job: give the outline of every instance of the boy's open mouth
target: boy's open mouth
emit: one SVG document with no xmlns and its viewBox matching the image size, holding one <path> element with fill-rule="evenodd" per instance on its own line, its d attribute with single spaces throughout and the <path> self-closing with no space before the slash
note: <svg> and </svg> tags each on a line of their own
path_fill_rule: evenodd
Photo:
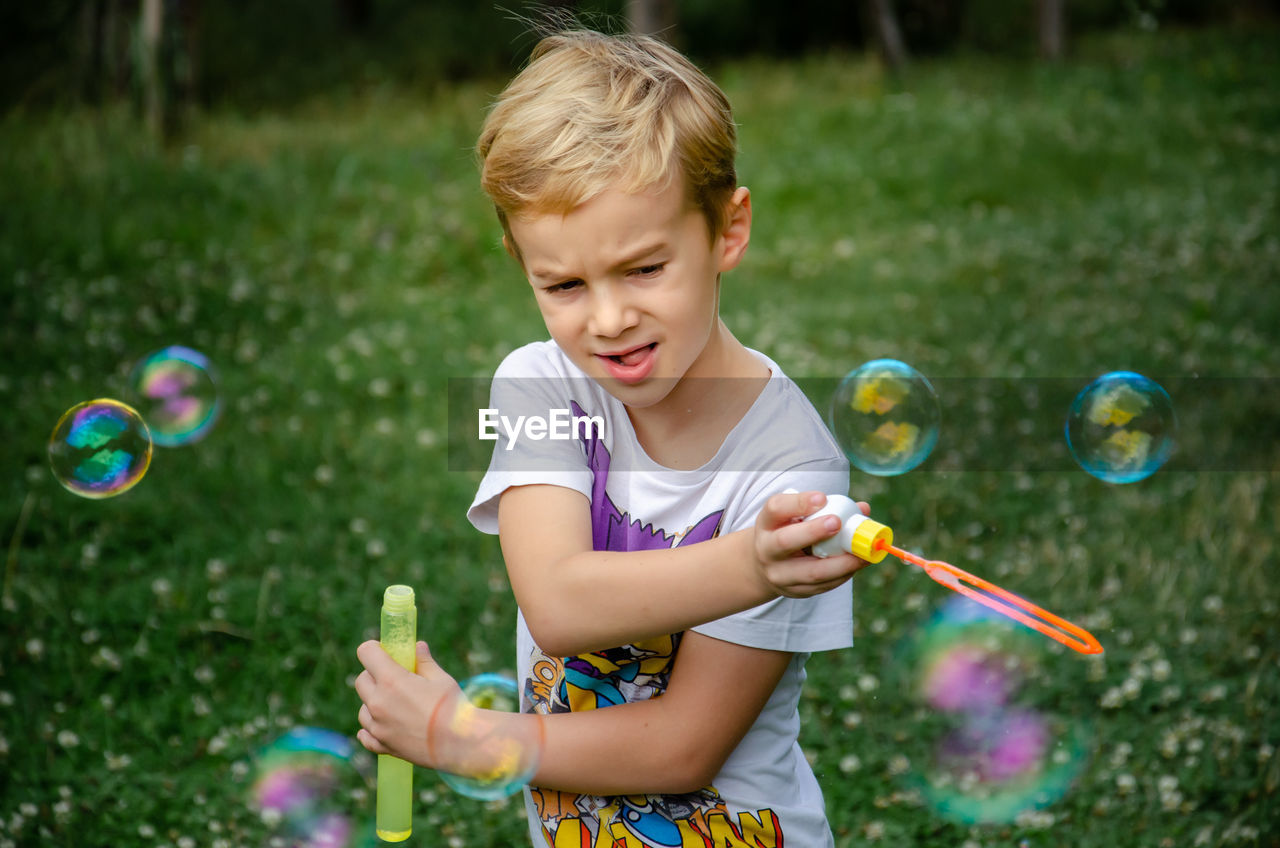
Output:
<svg viewBox="0 0 1280 848">
<path fill-rule="evenodd" d="M 614 354 L 606 355 L 607 358 L 623 366 L 633 366 L 642 361 L 654 347 L 655 343 L 649 344 L 636 348 L 621 354 Z"/>
</svg>

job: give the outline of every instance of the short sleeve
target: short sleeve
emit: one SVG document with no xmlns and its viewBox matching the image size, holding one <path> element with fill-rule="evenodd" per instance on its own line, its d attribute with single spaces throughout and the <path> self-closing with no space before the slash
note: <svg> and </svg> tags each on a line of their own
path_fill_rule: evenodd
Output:
<svg viewBox="0 0 1280 848">
<path fill-rule="evenodd" d="M 469 521 L 481 532 L 497 535 L 498 501 L 505 490 L 514 486 L 541 484 L 563 486 L 591 498 L 592 478 L 581 443 L 573 439 L 513 438 L 508 424 L 525 418 L 546 416 L 557 411 L 573 409 L 572 381 L 558 374 L 546 355 L 547 343 L 535 343 L 516 350 L 506 358 L 496 371 L 490 389 L 488 414 L 495 440 L 489 465 L 467 514 Z"/>
</svg>

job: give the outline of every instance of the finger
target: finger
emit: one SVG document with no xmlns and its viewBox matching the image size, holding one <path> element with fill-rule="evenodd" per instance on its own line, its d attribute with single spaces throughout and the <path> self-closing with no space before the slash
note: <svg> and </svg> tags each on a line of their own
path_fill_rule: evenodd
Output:
<svg viewBox="0 0 1280 848">
<path fill-rule="evenodd" d="M 775 495 L 766 500 L 762 513 L 765 526 L 771 529 L 783 526 L 813 514 L 826 503 L 826 495 L 816 490 L 804 492 L 788 492 Z"/>
<path fill-rule="evenodd" d="M 778 554 L 786 556 L 829 538 L 839 532 L 842 523 L 838 516 L 825 515 L 814 519 L 786 525 L 774 531 L 775 543 L 778 547 Z"/>
<path fill-rule="evenodd" d="M 864 516 L 869 516 L 870 510 L 870 506 L 868 502 L 858 501 L 856 504 Z"/>
<path fill-rule="evenodd" d="M 417 659 L 420 664 L 424 662 L 434 664 L 430 649 L 426 642 L 421 640 L 416 643 L 416 655 Z"/>
<path fill-rule="evenodd" d="M 367 702 L 375 689 L 376 684 L 371 674 L 366 670 L 360 673 L 356 678 L 354 682 L 354 689 L 361 700 Z"/>
<path fill-rule="evenodd" d="M 371 712 L 367 704 L 363 704 L 358 712 L 358 721 L 362 728 L 368 730 L 372 729 L 374 722 Z"/>
<path fill-rule="evenodd" d="M 357 739 L 366 749 L 375 754 L 386 754 L 390 751 L 384 746 L 367 730 L 362 729 L 357 732 Z"/>
<path fill-rule="evenodd" d="M 394 661 L 377 640 L 368 640 L 360 645 L 357 649 L 357 656 L 362 664 L 375 680 L 382 674 L 386 673 L 390 667 L 400 668 L 399 664 Z"/>
</svg>

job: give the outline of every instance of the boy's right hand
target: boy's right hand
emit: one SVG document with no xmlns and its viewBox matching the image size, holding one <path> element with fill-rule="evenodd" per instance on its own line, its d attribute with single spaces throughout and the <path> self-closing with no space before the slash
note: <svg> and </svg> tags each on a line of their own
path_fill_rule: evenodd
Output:
<svg viewBox="0 0 1280 848">
<path fill-rule="evenodd" d="M 773 495 L 765 503 L 758 516 L 754 530 L 754 548 L 757 570 L 762 580 L 778 595 L 796 598 L 812 597 L 837 587 L 870 563 L 849 553 L 823 558 L 811 555 L 807 550 L 813 545 L 836 534 L 841 528 L 841 520 L 832 514 L 804 520 L 825 505 L 828 498 L 822 492 L 809 491 L 800 493 L 789 492 Z M 857 502 L 863 514 L 869 514 L 869 504 Z"/>
<path fill-rule="evenodd" d="M 429 730 L 432 717 L 441 703 L 453 703 L 464 697 L 457 683 L 432 659 L 427 643 L 420 641 L 416 643 L 416 672 L 403 668 L 386 652 L 377 640 L 363 642 L 357 649 L 357 655 L 364 669 L 356 678 L 354 686 L 362 702 L 358 717 L 361 727 L 356 737 L 364 747 L 375 754 L 390 754 L 425 767 L 435 768 L 438 764 L 429 745 Z"/>
</svg>

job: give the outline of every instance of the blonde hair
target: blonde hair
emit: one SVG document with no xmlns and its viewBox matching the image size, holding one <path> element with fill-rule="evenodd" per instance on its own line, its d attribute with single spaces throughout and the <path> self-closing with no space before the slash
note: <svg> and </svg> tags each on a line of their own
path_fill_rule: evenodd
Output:
<svg viewBox="0 0 1280 848">
<path fill-rule="evenodd" d="M 713 239 L 727 226 L 728 205 L 736 186 L 736 133 L 729 102 L 721 90 L 683 55 L 660 41 L 645 36 L 610 36 L 586 29 L 549 35 L 537 44 L 527 65 L 503 91 L 486 118 L 477 145 L 482 187 L 493 202 L 511 247 L 509 218 L 524 213 L 566 213 L 609 188 L 635 193 L 664 186 L 678 174 L 683 176 L 687 199 L 705 215 Z"/>
</svg>

